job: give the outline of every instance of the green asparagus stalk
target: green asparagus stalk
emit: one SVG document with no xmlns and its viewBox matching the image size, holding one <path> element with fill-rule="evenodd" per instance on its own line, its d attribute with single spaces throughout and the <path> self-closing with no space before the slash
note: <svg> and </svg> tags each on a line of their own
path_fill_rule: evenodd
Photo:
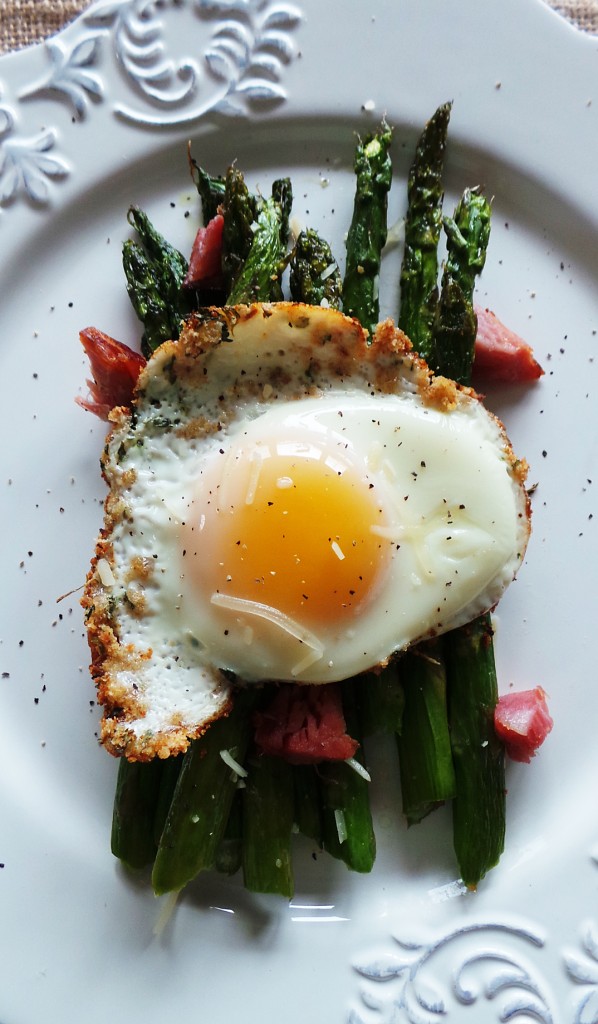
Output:
<svg viewBox="0 0 598 1024">
<path fill-rule="evenodd" d="M 474 889 L 487 872 L 498 863 L 504 847 L 506 810 L 505 795 L 504 751 L 494 732 L 493 715 L 498 698 L 498 692 L 490 617 L 485 614 L 466 626 L 447 635 L 444 644 L 447 669 L 452 748 L 456 777 L 456 796 L 453 802 L 453 834 L 455 851 L 462 878 L 466 885 Z"/>
<path fill-rule="evenodd" d="M 278 202 L 272 198 L 265 201 L 258 215 L 252 238 L 251 247 L 229 294 L 227 302 L 230 306 L 245 302 L 268 301 L 279 301 L 282 297 L 280 278 L 284 267 L 286 246 L 282 239 L 282 232 L 284 228 L 284 212 Z"/>
<path fill-rule="evenodd" d="M 162 766 L 161 777 L 155 806 L 154 825 L 155 849 L 157 850 L 166 821 L 180 772 L 183 761 L 182 755 L 170 757 L 160 762 Z"/>
<path fill-rule="evenodd" d="M 293 777 L 291 765 L 279 758 L 256 754 L 250 761 L 249 772 L 243 796 L 243 869 L 245 887 L 251 892 L 272 893 L 291 898 L 294 890 L 291 856 L 291 838 L 294 814 Z"/>
<path fill-rule="evenodd" d="M 417 823 L 438 804 L 453 797 L 455 792 L 455 780 L 452 762 L 447 709 L 446 680 L 441 648 L 437 640 L 429 640 L 401 658 L 400 669 L 405 697 L 404 730 L 397 740 L 400 760 L 403 810 L 409 824 Z M 438 246 L 442 222 L 442 176 L 447 133 L 450 114 L 450 104 L 443 104 L 425 125 L 417 145 L 413 162 L 409 173 L 405 247 L 400 279 L 401 293 L 399 324 L 422 356 L 428 360 L 433 350 L 433 332 L 438 296 Z"/>
<path fill-rule="evenodd" d="M 353 214 L 348 234 L 345 276 L 343 283 L 343 309 L 348 315 L 356 317 L 371 334 L 379 320 L 379 277 L 382 251 L 387 239 L 387 201 L 392 179 L 392 167 L 389 152 L 392 132 L 384 122 L 379 131 L 370 135 L 356 146 L 354 165 L 356 177 L 356 185 Z"/>
<path fill-rule="evenodd" d="M 319 771 L 321 783 L 323 843 L 325 849 L 334 856 L 345 861 L 348 867 L 357 872 L 370 872 L 374 864 L 376 848 L 369 798 L 369 782 L 346 762 L 330 762 L 320 764 Z M 343 706 L 348 733 L 361 743 L 362 739 L 358 691 L 361 682 L 354 680 L 343 683 Z M 354 759 L 365 769 L 365 762 L 361 745 Z"/>
<path fill-rule="evenodd" d="M 133 205 L 128 212 L 129 223 L 137 230 L 139 241 L 129 239 L 124 243 L 122 256 L 129 297 L 137 315 L 144 327 L 141 343 L 142 352 L 147 358 L 163 341 L 179 337 L 181 323 L 192 308 L 192 299 L 182 286 L 187 269 L 187 262 L 180 252 L 170 245 L 154 227 L 145 213 Z"/>
<path fill-rule="evenodd" d="M 403 656 L 400 663 L 400 672 L 404 680 L 405 702 L 403 713 L 403 728 L 397 736 L 400 764 L 403 811 L 409 825 L 417 823 L 439 804 L 453 797 L 456 789 L 448 724 L 445 669 L 440 641 L 432 640 L 421 644 Z"/>
<path fill-rule="evenodd" d="M 113 809 L 111 841 L 112 853 L 126 865 L 133 869 L 139 869 L 150 865 L 154 858 L 157 846 L 155 834 L 155 818 L 159 797 L 164 762 L 157 760 L 148 763 L 130 762 L 125 758 L 120 758 Z"/>
<path fill-rule="evenodd" d="M 229 751 L 236 763 L 243 764 L 251 729 L 251 714 L 256 698 L 255 691 L 239 691 L 235 697 L 235 703 L 229 716 L 215 721 L 203 736 L 191 744 L 184 758 L 154 863 L 151 882 L 157 895 L 179 890 L 200 872 L 214 867 L 218 849 L 223 838 L 237 785 L 235 774 L 221 756 L 221 751 Z"/>
<path fill-rule="evenodd" d="M 253 229 L 261 202 L 257 197 L 251 194 L 240 171 L 234 166 L 227 171 L 222 212 L 224 217 L 222 263 L 228 294 L 232 290 L 249 254 L 253 239 Z"/>
<path fill-rule="evenodd" d="M 290 292 L 293 300 L 313 305 L 320 305 L 324 302 L 332 308 L 339 308 L 341 304 L 342 282 L 340 271 L 327 242 L 313 229 L 308 229 L 301 232 L 297 239 L 291 256 L 290 267 Z"/>
<path fill-rule="evenodd" d="M 225 198 L 226 178 L 219 176 L 212 176 L 193 159 L 189 149 L 188 156 L 190 169 L 192 177 L 201 200 L 203 220 L 206 225 L 217 213 Z"/>
<path fill-rule="evenodd" d="M 443 192 L 442 177 L 451 103 L 446 103 L 438 108 L 425 126 L 416 147 L 415 155 L 408 177 L 408 207 L 405 225 L 405 246 L 400 278 L 400 303 L 399 326 L 408 335 L 416 351 L 426 360 L 430 358 L 438 295 L 438 260 L 437 251 L 442 225 L 442 212 Z"/>
<path fill-rule="evenodd" d="M 293 197 L 293 192 L 290 178 L 286 178 L 276 179 L 272 184 L 271 194 L 273 200 L 277 203 L 280 208 L 280 237 L 282 246 L 286 248 L 289 237 L 289 228 L 292 209 Z"/>
<path fill-rule="evenodd" d="M 215 867 L 219 872 L 231 875 L 235 873 L 242 867 L 242 789 L 236 789 L 223 836 L 216 852 Z"/>
<path fill-rule="evenodd" d="M 474 281 L 484 266 L 490 229 L 490 205 L 478 189 L 467 189 L 457 206 L 453 218 L 445 218 L 444 223 L 447 236 L 447 256 L 444 269 L 440 297 L 434 323 L 433 342 L 436 363 L 440 372 L 463 384 L 470 384 L 477 327 L 477 320 L 473 305 Z"/>
<path fill-rule="evenodd" d="M 318 768 L 313 765 L 293 765 L 294 798 L 295 810 L 294 816 L 297 827 L 300 833 L 315 841 L 318 845 L 322 845 L 322 826 L 318 774 Z"/>
<path fill-rule="evenodd" d="M 397 664 L 393 662 L 379 673 L 370 673 L 366 678 L 362 678 L 361 695 L 361 717 L 363 732 L 366 737 L 380 733 L 394 735 L 402 732 L 405 701 L 405 694 Z"/>
<path fill-rule="evenodd" d="M 455 851 L 464 883 L 473 888 L 498 861 L 504 847 L 506 809 L 505 796 L 504 754 L 494 735 L 493 713 L 498 697 L 491 619 L 487 613 L 466 626 L 447 635 L 443 643 L 447 668 L 450 727 L 456 778 L 456 796 L 453 802 L 453 832 Z M 453 220 L 446 220 L 447 256 L 435 329 L 436 351 L 447 359 L 440 369 L 464 384 L 470 384 L 477 322 L 473 308 L 473 291 L 476 275 L 483 269 L 490 226 L 490 206 L 478 190 L 466 190 L 456 209 Z"/>
</svg>

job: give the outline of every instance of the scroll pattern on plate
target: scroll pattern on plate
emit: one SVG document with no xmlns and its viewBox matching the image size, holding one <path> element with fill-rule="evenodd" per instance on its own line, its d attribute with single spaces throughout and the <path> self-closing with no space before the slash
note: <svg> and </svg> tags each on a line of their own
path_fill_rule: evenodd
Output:
<svg viewBox="0 0 598 1024">
<path fill-rule="evenodd" d="M 53 184 L 76 171 L 57 150 L 58 133 L 53 126 L 31 136 L 21 131 L 21 118 L 35 100 L 53 100 L 70 110 L 74 124 L 91 116 L 94 105 L 109 103 L 113 115 L 135 126 L 157 129 L 194 123 L 209 114 L 242 117 L 256 111 L 267 112 L 287 100 L 284 78 L 286 68 L 297 56 L 295 36 L 303 18 L 300 8 L 283 0 L 179 0 L 161 8 L 151 0 L 99 0 L 67 31 L 44 45 L 48 65 L 42 75 L 19 90 L 15 105 L 4 104 L 0 90 L 0 205 L 6 207 L 23 198 L 40 207 L 49 205 Z M 175 53 L 169 30 L 180 17 L 186 17 L 193 31 L 179 32 L 189 52 Z M 108 81 L 117 83 L 119 96 L 111 96 Z M 200 54 L 196 54 L 195 39 L 199 41 Z"/>
</svg>

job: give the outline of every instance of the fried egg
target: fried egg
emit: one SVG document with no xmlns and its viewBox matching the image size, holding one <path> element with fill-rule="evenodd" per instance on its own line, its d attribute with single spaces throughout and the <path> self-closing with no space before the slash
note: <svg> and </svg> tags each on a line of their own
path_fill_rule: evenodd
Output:
<svg viewBox="0 0 598 1024">
<path fill-rule="evenodd" d="M 141 759 L 181 751 L 229 706 L 232 685 L 270 679 L 323 685 L 376 668 L 417 641 L 461 625 L 494 606 L 520 566 L 529 536 L 529 504 L 524 485 L 526 464 L 515 457 L 503 428 L 471 391 L 432 375 L 391 322 L 380 325 L 371 341 L 358 323 L 331 309 L 280 303 L 208 311 L 190 318 L 178 340 L 161 346 L 141 374 L 133 410 L 116 410 L 101 464 L 109 487 L 104 526 L 88 578 L 84 601 L 100 701 L 106 707 L 101 739 L 115 753 Z"/>
</svg>

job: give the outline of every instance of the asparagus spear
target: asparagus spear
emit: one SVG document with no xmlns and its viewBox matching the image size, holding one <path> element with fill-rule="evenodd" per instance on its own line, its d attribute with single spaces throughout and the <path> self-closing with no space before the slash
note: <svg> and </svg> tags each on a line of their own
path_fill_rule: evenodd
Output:
<svg viewBox="0 0 598 1024">
<path fill-rule="evenodd" d="M 291 765 L 279 758 L 256 754 L 250 761 L 249 772 L 243 796 L 243 871 L 245 887 L 250 891 L 277 894 L 291 899 L 294 889 L 291 855 L 291 837 L 294 815 L 293 778 Z"/>
<path fill-rule="evenodd" d="M 484 266 L 490 229 L 490 205 L 478 189 L 467 189 L 457 206 L 453 218 L 445 218 L 444 223 L 447 236 L 447 253 L 439 302 L 434 323 L 433 346 L 441 372 L 462 384 L 470 384 L 477 327 L 477 320 L 473 306 L 473 295 L 475 279 Z"/>
<path fill-rule="evenodd" d="M 160 782 L 155 805 L 154 824 L 155 850 L 157 850 L 166 821 L 180 772 L 183 760 L 182 755 L 170 757 L 160 762 L 162 766 Z"/>
<path fill-rule="evenodd" d="M 276 301 L 282 298 L 280 279 L 284 265 L 286 247 L 282 237 L 285 216 L 282 206 L 273 198 L 264 201 L 257 218 L 250 249 L 229 294 L 227 302 L 230 306 L 245 302 L 266 301 Z"/>
<path fill-rule="evenodd" d="M 187 262 L 180 252 L 170 245 L 154 227 L 145 213 L 137 207 L 131 206 L 128 215 L 129 222 L 137 231 L 140 241 L 128 240 L 124 243 L 122 256 L 129 297 L 136 312 L 144 327 L 141 343 L 142 352 L 147 358 L 163 341 L 178 337 L 182 321 L 192 308 L 192 299 L 182 286 L 187 269 Z"/>
<path fill-rule="evenodd" d="M 242 862 L 242 789 L 237 789 L 234 795 L 224 833 L 216 852 L 215 867 L 219 872 L 231 875 L 240 869 Z"/>
<path fill-rule="evenodd" d="M 421 644 L 401 659 L 400 668 L 405 697 L 404 719 L 405 728 L 397 740 L 400 758 L 403 811 L 409 824 L 417 823 L 438 804 L 455 796 L 455 781 L 451 755 L 446 694 L 446 678 L 440 644 L 434 639 Z M 399 324 L 424 358 L 430 358 L 433 350 L 433 328 L 437 303 L 438 245 L 442 222 L 442 173 L 451 104 L 443 104 L 425 125 L 418 142 L 409 175 L 405 249 L 400 277 L 401 297 Z"/>
<path fill-rule="evenodd" d="M 415 155 L 408 177 L 408 207 L 405 225 L 405 246 L 400 278 L 400 303 L 399 326 L 409 337 L 416 351 L 426 360 L 430 357 L 434 322 L 438 296 L 438 263 L 437 250 L 442 224 L 442 208 L 443 194 L 442 177 L 451 103 L 446 103 L 439 107 L 425 126 L 416 147 Z"/>
<path fill-rule="evenodd" d="M 228 292 L 230 292 L 249 254 L 253 238 L 252 225 L 256 222 L 259 205 L 258 199 L 250 193 L 241 172 L 234 166 L 228 169 L 226 177 L 224 199 L 222 205 L 222 211 L 224 218 L 222 262 Z"/>
<path fill-rule="evenodd" d="M 493 726 L 493 714 L 498 698 L 498 693 L 490 617 L 485 614 L 466 626 L 447 635 L 444 645 L 447 669 L 452 748 L 457 783 L 456 796 L 453 802 L 453 833 L 455 851 L 463 882 L 474 889 L 490 868 L 497 864 L 504 847 L 505 829 L 505 788 L 504 751 L 495 734 Z"/>
<path fill-rule="evenodd" d="M 280 208 L 280 237 L 282 246 L 286 247 L 289 236 L 289 226 L 293 200 L 293 192 L 290 177 L 273 180 L 271 192 L 272 198 Z"/>
<path fill-rule="evenodd" d="M 392 132 L 384 122 L 379 131 L 370 135 L 356 146 L 354 165 L 356 176 L 356 187 L 352 220 L 348 233 L 345 277 L 343 283 L 343 308 L 346 313 L 359 319 L 364 328 L 372 333 L 379 319 L 379 277 L 382 249 L 387 239 L 387 201 L 392 179 L 392 168 L 389 152 Z"/>
<path fill-rule="evenodd" d="M 379 673 L 370 673 L 366 678 L 362 678 L 361 693 L 361 716 L 363 731 L 366 736 L 378 733 L 386 733 L 392 735 L 401 733 L 404 713 L 405 694 L 397 664 L 393 663 Z"/>
<path fill-rule="evenodd" d="M 473 888 L 498 861 L 504 847 L 506 809 L 505 796 L 504 754 L 494 735 L 492 718 L 498 695 L 490 615 L 486 614 L 443 638 L 447 669 L 449 701 L 449 717 L 456 778 L 456 795 L 453 805 L 453 830 L 455 851 L 464 883 Z M 447 373 L 467 385 L 470 381 L 477 322 L 473 308 L 474 279 L 483 267 L 490 226 L 490 206 L 478 190 L 467 189 L 457 207 L 453 220 L 446 220 L 447 256 L 435 329 L 436 351 L 445 355 Z"/>
<path fill-rule="evenodd" d="M 311 765 L 293 765 L 293 772 L 295 816 L 295 823 L 300 833 L 315 841 L 318 845 L 322 845 L 322 826 L 320 802 L 318 772 L 317 766 Z"/>
<path fill-rule="evenodd" d="M 224 835 L 237 783 L 234 773 L 221 756 L 221 751 L 229 751 L 235 762 L 243 764 L 251 728 L 250 716 L 256 700 L 256 691 L 240 691 L 236 694 L 234 706 L 229 716 L 215 721 L 203 736 L 191 744 L 184 758 L 154 863 L 152 881 L 156 895 L 179 890 L 200 872 L 214 866 L 218 849 Z"/>
<path fill-rule="evenodd" d="M 189 148 L 188 155 L 191 174 L 201 200 L 204 225 L 216 215 L 225 198 L 226 179 L 221 176 L 212 176 L 193 159 Z"/>
<path fill-rule="evenodd" d="M 308 229 L 301 232 L 297 239 L 291 256 L 290 267 L 290 286 L 291 296 L 294 301 L 315 305 L 321 305 L 323 301 L 333 308 L 339 308 L 341 303 L 342 281 L 339 269 L 327 242 L 313 229 Z"/>
<path fill-rule="evenodd" d="M 334 856 L 343 860 L 353 870 L 360 872 L 370 872 L 375 861 L 376 846 L 369 800 L 369 782 L 346 762 L 329 762 L 320 765 L 319 772 L 321 781 L 323 844 L 325 849 Z M 358 693 L 360 681 L 348 680 L 343 685 L 343 706 L 349 734 L 361 743 L 361 718 Z M 366 768 L 361 746 L 355 759 Z"/>
<path fill-rule="evenodd" d="M 120 758 L 113 810 L 111 841 L 112 853 L 130 868 L 139 869 L 151 864 L 154 858 L 157 846 L 155 835 L 155 813 L 158 802 L 164 762 L 157 760 L 148 763 L 130 762 L 125 758 Z"/>
<path fill-rule="evenodd" d="M 417 645 L 419 646 L 404 655 L 400 663 L 400 673 L 404 681 L 405 703 L 403 713 L 403 728 L 397 736 L 401 773 L 403 811 L 410 825 L 417 823 L 439 804 L 455 795 L 455 780 L 448 724 L 446 689 L 446 677 L 441 644 L 437 639 Z"/>
</svg>

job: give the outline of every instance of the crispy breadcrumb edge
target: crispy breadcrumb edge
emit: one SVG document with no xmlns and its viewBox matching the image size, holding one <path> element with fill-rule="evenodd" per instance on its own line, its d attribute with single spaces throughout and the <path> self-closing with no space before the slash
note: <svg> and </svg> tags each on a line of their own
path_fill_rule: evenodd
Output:
<svg viewBox="0 0 598 1024">
<path fill-rule="evenodd" d="M 394 394 L 406 379 L 427 405 L 448 412 L 464 399 L 481 400 L 475 391 L 442 376 L 434 377 L 424 360 L 414 352 L 410 340 L 389 318 L 378 325 L 371 339 L 358 322 L 337 311 L 293 302 L 214 308 L 190 316 L 183 326 L 178 340 L 164 342 L 140 372 L 133 407 L 141 405 L 154 382 L 164 375 L 186 387 L 201 387 L 205 379 L 207 361 L 218 346 L 231 340 L 239 323 L 246 325 L 256 317 L 264 321 L 284 315 L 288 328 L 311 328 L 309 344 L 310 366 L 315 378 L 322 372 L 340 380 L 353 376 L 357 365 L 368 372 L 368 382 L 375 391 Z M 228 714 L 233 704 L 229 696 L 211 718 L 195 725 L 173 720 L 167 729 L 153 732 L 133 732 L 132 723 L 144 720 L 148 710 L 142 691 L 119 683 L 119 674 L 139 672 L 152 657 L 152 649 L 138 650 L 120 643 L 117 624 L 112 614 L 109 589 L 102 585 L 98 563 L 113 565 L 113 553 L 109 538 L 124 509 L 122 495 L 110 490 L 104 502 L 104 522 L 91 563 L 81 602 L 84 612 L 91 659 L 90 672 L 96 687 L 98 703 L 104 708 L 99 741 L 112 755 L 140 761 L 169 757 L 184 752 L 191 741 L 203 735 L 213 721 Z M 513 454 L 502 423 L 493 416 L 504 438 L 505 457 L 515 478 L 523 486 L 528 465 Z M 111 426 L 102 460 L 102 474 L 111 433 L 126 430 L 131 421 L 131 410 L 119 406 L 109 414 Z M 183 437 L 201 436 L 214 428 L 212 421 L 199 416 L 179 430 Z M 272 377 L 273 386 L 286 382 Z M 530 505 L 528 496 L 526 509 L 529 523 Z M 125 476 L 123 485 L 133 482 Z"/>
</svg>

